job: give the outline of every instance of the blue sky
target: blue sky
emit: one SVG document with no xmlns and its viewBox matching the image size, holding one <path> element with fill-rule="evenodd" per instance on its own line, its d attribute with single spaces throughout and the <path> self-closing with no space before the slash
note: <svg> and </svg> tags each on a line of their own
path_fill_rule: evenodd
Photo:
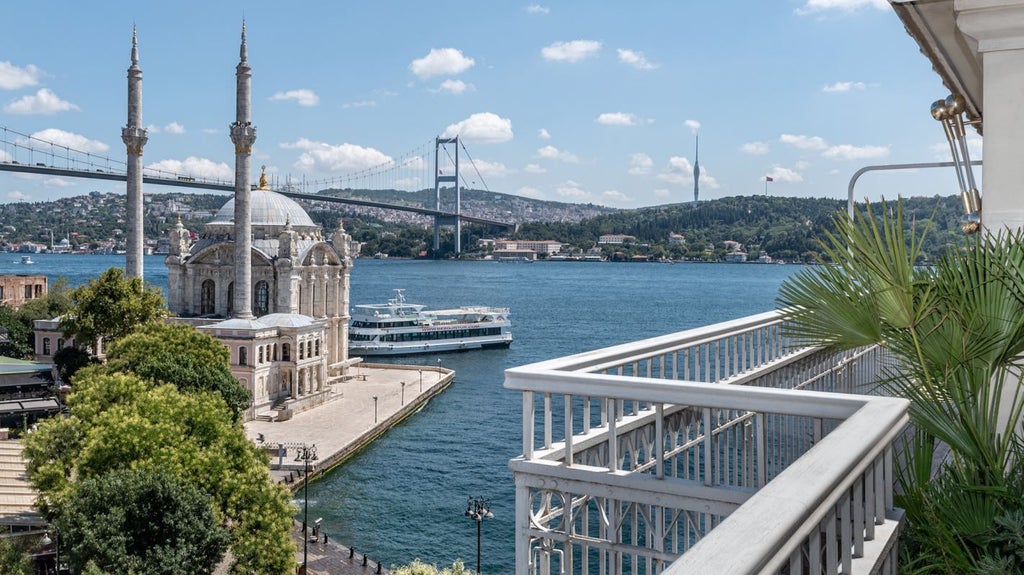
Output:
<svg viewBox="0 0 1024 575">
<path fill-rule="evenodd" d="M 846 198 L 849 177 L 864 165 L 949 160 L 941 128 L 929 115 L 929 104 L 948 93 L 885 0 L 556 1 L 528 2 L 451 0 L 350 2 L 84 2 L 35 0 L 4 5 L 5 30 L 0 45 L 0 126 L 123 161 L 126 152 L 119 133 L 126 122 L 127 77 L 133 25 L 137 26 L 143 78 L 143 121 L 150 128 L 143 164 L 176 172 L 229 178 L 234 170 L 227 125 L 234 119 L 234 76 L 242 18 L 246 20 L 249 61 L 253 69 L 253 122 L 257 127 L 253 180 L 263 164 L 277 183 L 338 177 L 388 162 L 407 167 L 346 184 L 355 187 L 432 188 L 433 167 L 415 165 L 418 155 L 433 149 L 433 137 L 460 133 L 474 165 L 462 162 L 463 177 L 474 187 L 544 199 L 631 208 L 693 200 L 694 134 L 700 134 L 701 199 L 765 193 L 765 175 L 771 195 Z M 867 175 L 858 183 L 857 199 L 957 193 L 952 169 Z M 49 200 L 93 191 L 123 191 L 125 184 L 0 173 L 0 202 Z M 173 188 L 148 186 L 146 192 L 167 192 Z M 0 148 L 0 161 L 14 153 Z"/>
</svg>

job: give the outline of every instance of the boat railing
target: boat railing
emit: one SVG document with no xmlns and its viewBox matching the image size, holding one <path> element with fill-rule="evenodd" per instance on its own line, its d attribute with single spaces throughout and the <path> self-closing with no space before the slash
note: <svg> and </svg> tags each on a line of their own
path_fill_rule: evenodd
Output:
<svg viewBox="0 0 1024 575">
<path fill-rule="evenodd" d="M 786 339 L 780 315 L 774 312 L 507 370 L 505 387 L 523 392 L 523 454 L 510 462 L 516 485 L 516 574 L 552 572 L 589 574 L 626 571 L 652 573 L 872 573 L 895 558 L 900 511 L 892 505 L 892 445 L 907 423 L 907 401 L 868 394 L 891 359 L 878 346 L 837 355 Z"/>
</svg>

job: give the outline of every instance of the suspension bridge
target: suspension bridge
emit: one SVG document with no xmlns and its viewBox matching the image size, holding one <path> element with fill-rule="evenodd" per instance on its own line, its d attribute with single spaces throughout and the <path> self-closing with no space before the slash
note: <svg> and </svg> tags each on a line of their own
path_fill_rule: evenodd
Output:
<svg viewBox="0 0 1024 575">
<path fill-rule="evenodd" d="M 413 213 L 434 218 L 434 250 L 440 247 L 440 228 L 454 225 L 455 253 L 461 252 L 461 224 L 468 223 L 500 228 L 514 228 L 515 224 L 462 213 L 461 190 L 469 185 L 461 169 L 460 155 L 467 157 L 476 179 L 470 181 L 476 186 L 477 180 L 486 189 L 486 183 L 461 140 L 457 138 L 436 138 L 397 158 L 389 158 L 376 165 L 351 173 L 323 179 L 287 179 L 283 186 L 277 181 L 270 186 L 274 191 L 292 199 L 350 205 Z M 14 172 L 74 178 L 127 181 L 127 161 L 77 149 L 0 126 L 0 171 Z M 231 170 L 225 163 L 222 169 L 208 167 L 204 169 L 174 171 L 150 166 L 143 169 L 143 184 L 228 192 L 234 192 L 234 182 L 227 177 Z M 431 182 L 434 187 L 436 202 L 434 207 L 308 193 L 309 189 L 325 190 L 331 189 L 416 191 L 426 189 Z M 225 177 L 219 177 L 211 172 L 222 171 Z"/>
</svg>

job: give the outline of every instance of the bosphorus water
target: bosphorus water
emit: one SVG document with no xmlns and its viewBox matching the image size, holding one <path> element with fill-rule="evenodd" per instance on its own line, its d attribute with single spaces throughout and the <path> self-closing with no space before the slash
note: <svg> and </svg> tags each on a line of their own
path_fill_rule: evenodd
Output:
<svg viewBox="0 0 1024 575">
<path fill-rule="evenodd" d="M 323 517 L 322 528 L 329 536 L 388 564 L 406 563 L 416 558 L 444 565 L 459 557 L 475 568 L 476 524 L 464 515 L 467 496 L 489 497 L 495 517 L 483 523 L 483 573 L 512 573 L 514 564 L 514 488 L 507 461 L 521 453 L 521 396 L 502 388 L 503 371 L 507 368 L 714 323 L 772 309 L 779 284 L 800 267 L 776 265 L 543 262 L 528 264 L 446 261 L 358 260 L 351 274 L 351 304 L 382 303 L 391 297 L 393 288 L 404 288 L 407 301 L 438 308 L 478 305 L 509 307 L 512 313 L 514 341 L 511 348 L 391 359 L 395 363 L 442 365 L 456 371 L 455 383 L 416 415 L 390 431 L 352 459 L 309 487 L 309 518 Z M 0 254 L 0 273 L 40 273 L 51 277 L 66 276 L 73 286 L 88 280 L 110 266 L 124 267 L 124 256 L 95 256 L 33 255 L 36 265 L 21 265 L 17 254 Z M 166 290 L 167 276 L 162 256 L 145 257 L 146 280 Z"/>
</svg>

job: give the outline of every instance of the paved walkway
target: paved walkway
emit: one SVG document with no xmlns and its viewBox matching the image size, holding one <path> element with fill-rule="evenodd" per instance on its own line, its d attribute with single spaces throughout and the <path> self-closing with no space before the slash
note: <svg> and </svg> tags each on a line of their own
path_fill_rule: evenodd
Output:
<svg viewBox="0 0 1024 575">
<path fill-rule="evenodd" d="M 302 483 L 304 462 L 296 460 L 296 445 L 316 446 L 317 460 L 311 463 L 312 478 L 349 457 L 389 428 L 415 412 L 428 400 L 448 386 L 454 379 L 454 371 L 431 366 L 361 365 L 353 369 L 355 378 L 335 385 L 337 397 L 320 406 L 293 415 L 291 419 L 282 422 L 250 421 L 245 424 L 246 435 L 259 445 L 261 440 L 271 453 L 280 444 L 288 448 L 283 456 L 271 456 L 271 473 L 276 480 L 286 482 L 294 491 Z M 377 572 L 377 559 L 387 564 L 387 558 L 369 558 L 364 568 L 362 555 L 357 553 L 350 559 L 348 548 L 330 539 L 325 546 L 322 537 L 307 546 L 309 574 L 369 574 Z M 293 534 L 297 544 L 297 564 L 302 562 L 303 545 L 300 521 Z M 381 567 L 381 573 L 387 573 L 386 567 Z"/>
</svg>

